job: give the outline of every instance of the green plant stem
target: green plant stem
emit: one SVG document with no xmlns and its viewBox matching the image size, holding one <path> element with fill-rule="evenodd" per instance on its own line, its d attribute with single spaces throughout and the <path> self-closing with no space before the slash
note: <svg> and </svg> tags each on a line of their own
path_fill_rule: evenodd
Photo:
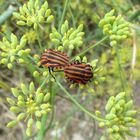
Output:
<svg viewBox="0 0 140 140">
<path fill-rule="evenodd" d="M 70 0 L 66 0 L 64 7 L 64 8 L 61 19 L 59 25 L 58 31 L 60 32 L 61 26 L 64 21 L 64 19 L 66 11 L 67 8 Z"/>
<path fill-rule="evenodd" d="M 136 10 L 133 14 L 129 16 L 128 21 L 132 21 L 137 18 L 140 14 L 140 8 Z"/>
<path fill-rule="evenodd" d="M 16 8 L 11 5 L 10 5 L 7 10 L 0 15 L 0 25 L 6 21 L 12 14 L 15 10 L 16 12 Z"/>
<path fill-rule="evenodd" d="M 120 79 L 122 87 L 122 90 L 125 91 L 125 80 L 124 82 L 125 79 L 122 72 L 123 72 L 123 70 L 120 63 L 120 58 L 119 51 L 117 46 L 115 46 L 116 56 L 118 66 L 119 76 L 120 74 Z"/>
<path fill-rule="evenodd" d="M 41 127 L 37 136 L 37 139 L 35 140 L 43 140 L 47 131 L 46 132 L 47 128 L 46 130 L 46 125 L 48 118 L 48 114 L 46 114 L 42 116 L 41 123 Z M 49 91 L 51 94 L 51 101 L 53 97 L 52 90 L 52 83 L 50 80 L 49 85 Z M 41 86 L 45 85 L 43 84 L 46 83 L 46 80 L 43 81 Z"/>
<path fill-rule="evenodd" d="M 36 31 L 38 43 L 41 50 L 42 52 L 43 50 L 40 39 L 39 34 L 40 32 L 38 28 Z"/>
<path fill-rule="evenodd" d="M 48 114 L 46 114 L 42 116 L 41 123 L 41 127 L 37 136 L 36 140 L 43 140 L 45 136 L 46 130 L 45 132 L 46 128 L 46 124 L 48 119 Z"/>
<path fill-rule="evenodd" d="M 60 90 L 63 90 L 66 95 L 72 100 L 74 104 L 78 107 L 84 112 L 94 119 L 98 121 L 105 121 L 105 120 L 96 116 L 92 113 L 86 109 L 86 108 L 79 104 L 73 96 L 71 96 L 71 95 L 61 84 L 57 81 L 58 86 L 62 89 Z"/>
<path fill-rule="evenodd" d="M 89 50 L 94 48 L 102 43 L 108 39 L 107 35 L 106 37 L 105 37 L 99 41 L 95 44 L 91 46 L 84 50 L 80 53 L 71 59 L 73 60 L 78 56 L 80 56 L 84 54 L 89 51 Z"/>
</svg>

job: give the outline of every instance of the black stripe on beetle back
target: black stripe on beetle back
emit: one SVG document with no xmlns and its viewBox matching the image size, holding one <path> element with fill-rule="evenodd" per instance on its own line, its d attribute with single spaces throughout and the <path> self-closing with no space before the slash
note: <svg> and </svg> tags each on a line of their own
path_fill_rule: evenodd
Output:
<svg viewBox="0 0 140 140">
<path fill-rule="evenodd" d="M 87 74 L 91 74 L 92 72 L 88 70 L 83 69 L 85 70 L 82 69 L 78 69 L 73 67 L 73 68 L 68 67 L 66 68 L 65 69 L 66 73 L 68 71 L 74 72 L 72 73 L 77 72 L 84 74 L 86 73 Z"/>
<path fill-rule="evenodd" d="M 76 73 L 70 72 L 67 71 L 66 74 L 67 75 L 68 73 L 69 77 L 71 77 L 75 76 L 80 78 L 81 79 L 88 79 L 92 78 L 91 72 L 89 75 L 80 73 Z"/>
<path fill-rule="evenodd" d="M 68 62 L 63 59 L 59 57 L 51 55 L 48 55 L 47 58 L 54 59 L 60 61 L 64 63 L 66 63 Z"/>
<path fill-rule="evenodd" d="M 55 55 L 65 60 L 66 61 L 68 61 L 68 57 L 63 55 L 64 54 L 59 54 L 56 52 L 49 52 L 49 54 Z"/>
<path fill-rule="evenodd" d="M 58 63 L 58 64 L 63 66 L 64 64 L 65 66 L 66 62 L 61 61 L 57 59 L 52 58 L 54 59 L 48 57 L 47 60 L 48 58 L 48 62 L 52 63 L 50 62 Z"/>
</svg>

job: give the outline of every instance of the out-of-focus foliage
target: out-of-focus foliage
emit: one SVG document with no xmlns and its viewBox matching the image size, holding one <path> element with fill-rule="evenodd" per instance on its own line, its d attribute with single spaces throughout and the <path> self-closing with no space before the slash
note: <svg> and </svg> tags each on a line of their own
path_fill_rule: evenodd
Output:
<svg viewBox="0 0 140 140">
<path fill-rule="evenodd" d="M 1 86 L 0 92 L 3 103 L 7 109 L 7 102 L 5 96 L 6 96 L 9 103 L 11 103 L 11 109 L 14 105 L 19 109 L 18 103 L 19 99 L 11 94 L 9 92 L 10 87 L 16 86 L 19 93 L 23 96 L 26 103 L 30 100 L 33 104 L 29 105 L 31 106 L 35 103 L 40 110 L 41 104 L 36 104 L 36 90 L 32 96 L 25 96 L 20 86 L 20 82 L 27 83 L 30 81 L 34 81 L 35 89 L 39 88 L 43 80 L 46 82 L 45 87 L 48 90 L 40 93 L 53 93 L 49 99 L 49 103 L 53 103 L 49 107 L 53 113 L 53 108 L 55 108 L 58 114 L 54 117 L 54 121 L 50 121 L 53 117 L 48 119 L 47 126 L 52 129 L 59 128 L 63 132 L 59 138 L 54 134 L 57 139 L 61 139 L 71 135 L 69 129 L 72 118 L 79 120 L 80 124 L 83 119 L 87 120 L 87 116 L 80 114 L 78 118 L 74 113 L 79 113 L 76 106 L 71 105 L 67 108 L 62 99 L 69 100 L 65 96 L 49 73 L 48 69 L 46 69 L 39 67 L 40 56 L 43 50 L 48 49 L 58 49 L 67 53 L 71 60 L 74 58 L 79 61 L 91 64 L 93 68 L 93 80 L 85 86 L 81 85 L 80 86 L 71 84 L 66 81 L 63 73 L 53 73 L 57 80 L 62 82 L 65 88 L 82 104 L 90 108 L 93 113 L 95 108 L 101 111 L 105 119 L 110 112 L 103 109 L 107 101 L 106 100 L 112 95 L 114 99 L 113 108 L 117 104 L 115 100 L 117 96 L 116 93 L 120 93 L 123 89 L 120 77 L 121 74 L 124 79 L 123 81 L 126 93 L 124 94 L 129 97 L 124 99 L 125 104 L 131 102 L 130 97 L 134 94 L 138 94 L 133 92 L 134 90 L 135 83 L 139 82 L 140 76 L 139 72 L 140 66 L 140 51 L 139 42 L 140 30 L 139 26 L 140 16 L 138 16 L 131 21 L 131 16 L 139 7 L 139 1 L 121 0 L 106 0 L 102 1 L 98 0 L 70 0 L 68 5 L 62 25 L 60 24 L 66 0 L 48 0 L 48 4 L 45 0 L 36 1 L 36 5 L 33 0 L 0 0 L 0 11 L 1 15 L 7 10 L 10 5 L 14 6 L 16 9 L 16 13 L 5 21 L 1 26 L 0 35 L 0 62 L 6 65 L 0 65 L 0 88 Z M 125 36 L 118 45 L 119 58 L 122 71 L 119 71 L 116 51 L 114 47 L 110 47 L 111 40 L 107 40 L 79 57 L 78 54 L 92 46 L 104 37 L 102 30 L 99 26 L 99 22 L 104 18 L 105 14 L 111 10 L 115 8 L 115 15 L 121 15 L 125 19 L 124 22 L 129 21 L 131 24 L 130 30 L 126 30 L 132 35 L 130 39 L 125 40 Z M 40 125 L 41 117 L 36 117 L 35 112 L 32 112 L 33 116 L 27 113 L 28 108 L 26 104 L 19 112 L 24 114 L 17 113 L 16 119 L 13 114 L 9 117 L 7 122 L 10 120 L 14 120 L 7 126 L 13 126 L 21 123 L 20 122 L 21 118 L 27 117 L 27 134 L 32 135 L 31 130 L 34 130 L 34 124 L 40 129 Z M 112 134 L 112 129 L 114 135 L 110 135 L 117 139 L 123 135 L 127 135 L 128 130 L 125 125 L 121 126 L 116 126 L 116 124 L 110 125 L 106 123 L 103 125 L 105 126 L 104 130 L 109 130 Z M 124 121 L 120 114 L 125 114 L 126 112 L 124 102 L 123 104 L 119 104 L 121 109 L 121 113 L 115 112 L 116 117 Z M 95 138 L 90 139 L 99 139 L 102 135 L 102 130 L 94 127 L 96 129 L 95 134 Z M 23 38 L 26 43 L 22 48 L 19 47 Z M 89 123 L 85 126 L 90 127 L 93 121 L 88 119 Z M 127 117 L 127 121 L 133 120 L 135 124 L 135 119 L 131 118 L 131 119 Z M 31 50 L 26 53 L 23 53 L 24 50 Z M 2 116 L 7 116 L 4 111 Z M 89 139 L 86 133 L 85 139 Z M 6 68 L 13 68 L 12 71 Z M 131 106 L 130 110 L 133 110 L 133 106 Z M 74 125 L 73 127 L 77 127 L 78 131 L 79 127 Z M 87 131 L 85 127 L 83 133 Z M 105 134 L 101 139 L 105 139 Z M 56 107 L 54 103 L 59 104 Z M 70 129 L 71 131 L 75 131 L 75 129 Z M 48 133 L 47 136 L 49 135 L 49 140 L 51 136 Z M 28 83 L 26 87 L 30 87 Z M 134 97 L 134 105 L 136 99 Z M 58 102 L 62 102 L 61 106 Z M 55 96 L 59 98 L 54 99 Z M 123 132 L 121 130 L 123 126 Z"/>
</svg>

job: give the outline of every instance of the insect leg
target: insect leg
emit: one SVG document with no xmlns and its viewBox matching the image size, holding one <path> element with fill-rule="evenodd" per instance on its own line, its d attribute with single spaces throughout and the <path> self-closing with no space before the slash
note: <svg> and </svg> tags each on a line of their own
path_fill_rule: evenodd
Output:
<svg viewBox="0 0 140 140">
<path fill-rule="evenodd" d="M 51 68 L 50 67 L 48 68 L 49 70 L 50 75 L 54 78 L 55 82 L 56 80 L 54 76 L 51 72 Z M 53 72 L 53 67 L 52 70 Z"/>
</svg>

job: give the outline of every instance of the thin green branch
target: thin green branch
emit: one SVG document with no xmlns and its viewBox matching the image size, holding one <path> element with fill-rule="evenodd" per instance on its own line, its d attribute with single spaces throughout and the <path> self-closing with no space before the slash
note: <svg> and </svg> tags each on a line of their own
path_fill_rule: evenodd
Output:
<svg viewBox="0 0 140 140">
<path fill-rule="evenodd" d="M 71 96 L 71 95 L 61 84 L 57 81 L 58 86 L 62 89 L 60 90 L 63 90 L 66 95 L 72 100 L 74 104 L 78 107 L 84 112 L 94 119 L 98 121 L 105 121 L 105 120 L 96 116 L 92 113 L 86 109 L 86 108 L 79 104 L 73 96 Z"/>
<path fill-rule="evenodd" d="M 90 50 L 94 48 L 102 43 L 108 39 L 107 35 L 106 37 L 105 37 L 99 41 L 95 44 L 91 46 L 84 50 L 80 53 L 71 59 L 74 60 L 77 56 L 81 56 Z"/>
<path fill-rule="evenodd" d="M 11 5 L 10 5 L 7 10 L 0 15 L 0 25 L 4 23 L 11 15 L 12 17 L 12 14 L 15 10 L 16 12 L 16 8 Z"/>
<path fill-rule="evenodd" d="M 125 79 L 122 72 L 123 72 L 123 70 L 120 63 L 120 57 L 119 53 L 118 48 L 119 47 L 115 46 L 116 56 L 118 66 L 119 76 L 120 74 L 120 79 L 122 87 L 122 90 L 125 91 Z"/>
<path fill-rule="evenodd" d="M 129 16 L 128 21 L 132 21 L 137 18 L 140 14 L 140 8 L 136 10 L 133 14 Z"/>
<path fill-rule="evenodd" d="M 64 8 L 61 19 L 60 21 L 58 30 L 60 31 L 62 23 L 64 22 L 64 19 L 68 5 L 70 0 L 66 0 L 64 7 Z"/>
</svg>

